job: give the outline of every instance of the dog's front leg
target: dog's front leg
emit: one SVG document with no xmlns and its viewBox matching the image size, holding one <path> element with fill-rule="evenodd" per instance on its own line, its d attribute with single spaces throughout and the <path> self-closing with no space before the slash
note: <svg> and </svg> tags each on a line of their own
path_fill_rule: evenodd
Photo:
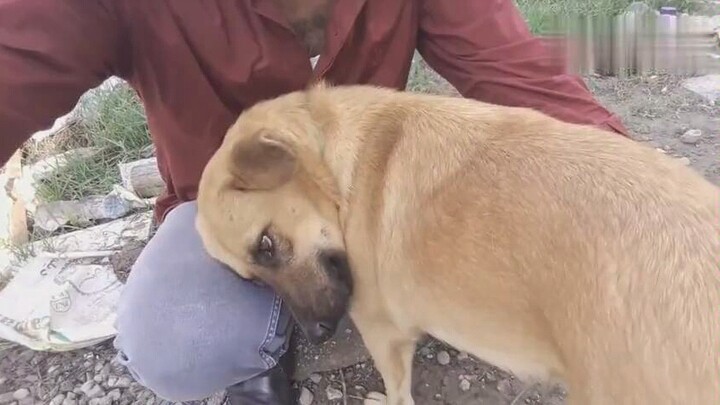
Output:
<svg viewBox="0 0 720 405">
<path fill-rule="evenodd" d="M 372 313 L 354 312 L 351 316 L 360 333 L 377 369 L 382 376 L 386 389 L 387 405 L 415 405 L 412 396 L 412 363 L 415 350 L 417 337 L 415 334 L 404 331 L 391 321 L 389 317 L 384 314 Z"/>
</svg>

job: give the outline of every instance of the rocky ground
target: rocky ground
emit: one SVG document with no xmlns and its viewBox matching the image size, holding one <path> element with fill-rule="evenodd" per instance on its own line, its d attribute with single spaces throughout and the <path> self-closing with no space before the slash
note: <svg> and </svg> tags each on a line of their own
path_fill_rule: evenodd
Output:
<svg viewBox="0 0 720 405">
<path fill-rule="evenodd" d="M 683 159 L 714 182 L 720 185 L 720 108 L 681 87 L 682 78 L 670 76 L 649 76 L 624 80 L 604 77 L 588 77 L 587 81 L 592 90 L 607 107 L 621 115 L 637 141 L 651 144 L 660 151 Z M 0 343 L 0 404 L 22 405 L 35 403 L 61 405 L 140 404 L 157 404 L 162 402 L 134 381 L 122 368 L 111 361 L 114 354 L 111 343 L 107 343 L 86 349 L 63 353 L 34 352 L 17 346 Z M 414 388 L 417 404 L 562 404 L 564 395 L 563 387 L 546 384 L 523 384 L 510 374 L 429 339 L 418 346 L 414 374 Z M 383 389 L 380 379 L 351 325 L 340 329 L 337 339 L 321 347 L 311 347 L 299 338 L 294 346 L 298 356 L 297 387 L 300 391 L 300 404 L 307 405 L 377 403 L 373 400 Z M 123 280 L 139 248 L 133 247 L 113 261 L 119 276 Z M 202 402 L 216 405 L 222 401 L 222 392 Z"/>
</svg>

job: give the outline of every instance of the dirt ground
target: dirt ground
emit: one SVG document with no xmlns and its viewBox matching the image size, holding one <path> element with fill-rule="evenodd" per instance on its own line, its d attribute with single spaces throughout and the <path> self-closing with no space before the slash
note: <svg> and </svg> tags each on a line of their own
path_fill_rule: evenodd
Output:
<svg viewBox="0 0 720 405">
<path fill-rule="evenodd" d="M 647 143 L 672 156 L 688 159 L 689 164 L 716 184 L 720 184 L 720 109 L 683 88 L 679 77 L 665 76 L 649 76 L 626 80 L 604 77 L 589 77 L 586 82 L 604 105 L 621 116 L 637 141 Z M 162 403 L 155 396 L 130 379 L 123 369 L 111 362 L 113 351 L 109 342 L 95 347 L 68 353 L 37 353 L 18 347 L 0 349 L 0 404 L 24 405 L 34 403 L 64 405 L 135 404 L 151 404 Z M 524 384 L 501 370 L 447 347 L 436 341 L 429 339 L 418 346 L 414 371 L 414 388 L 417 404 L 562 404 L 565 393 L 561 386 L 543 384 Z M 299 358 L 296 387 L 303 393 L 304 405 L 361 404 L 370 391 L 384 391 L 381 382 L 352 325 L 340 329 L 337 339 L 322 347 L 310 347 L 300 337 L 294 347 Z M 124 279 L 127 268 L 140 250 L 134 246 L 122 257 L 115 258 L 119 276 Z M 702 135 L 696 143 L 685 143 L 680 138 L 690 129 L 700 130 Z M 219 403 L 219 395 L 204 403 Z"/>
</svg>

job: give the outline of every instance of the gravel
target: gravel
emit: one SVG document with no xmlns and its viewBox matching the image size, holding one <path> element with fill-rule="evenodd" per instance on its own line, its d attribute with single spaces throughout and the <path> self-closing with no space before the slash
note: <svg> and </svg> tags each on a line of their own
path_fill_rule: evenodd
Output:
<svg viewBox="0 0 720 405">
<path fill-rule="evenodd" d="M 447 365 L 449 364 L 451 360 L 450 356 L 448 352 L 443 350 L 443 351 L 438 352 L 437 356 L 437 360 L 440 365 Z"/>
</svg>

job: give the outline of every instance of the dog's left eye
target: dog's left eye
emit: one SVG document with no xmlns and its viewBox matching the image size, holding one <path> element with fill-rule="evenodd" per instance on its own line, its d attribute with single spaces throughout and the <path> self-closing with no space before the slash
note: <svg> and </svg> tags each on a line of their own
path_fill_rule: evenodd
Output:
<svg viewBox="0 0 720 405">
<path fill-rule="evenodd" d="M 265 266 L 270 265 L 274 262 L 275 258 L 275 246 L 274 242 L 272 238 L 268 233 L 264 232 L 261 236 L 256 247 L 254 258 L 257 263 Z"/>
</svg>

